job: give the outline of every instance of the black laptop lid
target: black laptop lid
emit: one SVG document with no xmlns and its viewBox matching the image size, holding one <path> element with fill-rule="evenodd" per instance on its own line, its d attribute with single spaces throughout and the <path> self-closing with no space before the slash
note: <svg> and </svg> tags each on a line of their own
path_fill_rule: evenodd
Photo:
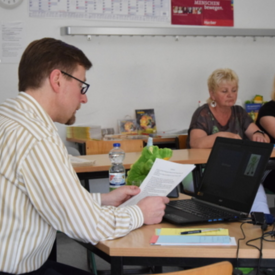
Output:
<svg viewBox="0 0 275 275">
<path fill-rule="evenodd" d="M 210 202 L 239 211 L 249 213 L 261 181 L 266 166 L 271 154 L 273 148 L 273 144 L 267 143 L 254 142 L 247 140 L 241 140 L 217 137 L 207 163 L 200 188 L 198 192 L 195 196 L 198 199 Z"/>
</svg>

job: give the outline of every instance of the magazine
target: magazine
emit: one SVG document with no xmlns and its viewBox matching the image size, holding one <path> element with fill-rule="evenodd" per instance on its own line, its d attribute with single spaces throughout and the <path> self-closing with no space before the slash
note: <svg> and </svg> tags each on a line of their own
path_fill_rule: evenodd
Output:
<svg viewBox="0 0 275 275">
<path fill-rule="evenodd" d="M 152 134 L 157 132 L 156 122 L 154 109 L 137 109 L 139 110 L 135 110 L 136 115 L 136 119 L 138 127 L 139 133 L 142 134 Z"/>
</svg>

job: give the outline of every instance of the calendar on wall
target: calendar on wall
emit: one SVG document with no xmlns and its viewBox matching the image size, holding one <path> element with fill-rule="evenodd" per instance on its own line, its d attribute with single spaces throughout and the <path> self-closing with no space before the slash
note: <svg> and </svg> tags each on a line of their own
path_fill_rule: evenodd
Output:
<svg viewBox="0 0 275 275">
<path fill-rule="evenodd" d="M 170 0 L 89 0 L 29 0 L 29 17 L 54 18 L 73 18 L 97 20 L 103 19 L 104 20 L 132 21 L 145 22 L 166 22 L 170 24 L 171 20 L 171 15 L 170 8 L 171 4 Z"/>
</svg>

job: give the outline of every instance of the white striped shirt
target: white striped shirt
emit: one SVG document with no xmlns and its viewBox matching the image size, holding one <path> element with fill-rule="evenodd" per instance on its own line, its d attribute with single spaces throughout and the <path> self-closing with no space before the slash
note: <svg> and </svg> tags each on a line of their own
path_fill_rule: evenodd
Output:
<svg viewBox="0 0 275 275">
<path fill-rule="evenodd" d="M 123 236 L 143 224 L 143 214 L 138 206 L 119 208 L 108 206 L 101 206 L 100 194 L 91 194 L 82 187 L 70 162 L 67 151 L 52 120 L 35 99 L 24 92 L 20 92 L 17 98 L 5 101 L 0 107 L 0 270 L 6 272 L 15 274 L 29 272 L 37 269 L 47 260 L 56 236 L 57 229 L 70 237 L 83 242 L 90 242 L 94 244 L 101 240 L 110 239 Z"/>
</svg>

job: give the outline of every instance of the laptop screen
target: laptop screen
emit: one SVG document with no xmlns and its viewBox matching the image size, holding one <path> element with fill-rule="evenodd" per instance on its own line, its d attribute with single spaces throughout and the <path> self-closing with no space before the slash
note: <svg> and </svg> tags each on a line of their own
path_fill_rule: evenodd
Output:
<svg viewBox="0 0 275 275">
<path fill-rule="evenodd" d="M 205 168 L 199 192 L 195 196 L 200 199 L 233 209 L 237 211 L 249 212 L 252 205 L 268 161 L 273 148 L 273 144 L 262 143 L 245 140 L 238 140 L 218 137 L 214 145 Z"/>
</svg>

